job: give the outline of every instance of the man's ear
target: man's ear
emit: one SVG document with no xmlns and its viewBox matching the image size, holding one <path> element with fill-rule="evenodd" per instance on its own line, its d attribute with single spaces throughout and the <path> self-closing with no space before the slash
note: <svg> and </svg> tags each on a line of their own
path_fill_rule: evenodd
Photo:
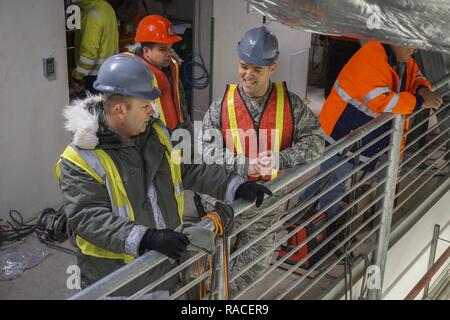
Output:
<svg viewBox="0 0 450 320">
<path fill-rule="evenodd" d="M 277 70 L 278 65 L 275 63 L 273 63 L 269 68 L 269 70 L 271 74 L 271 75 L 275 73 Z"/>
<path fill-rule="evenodd" d="M 126 118 L 127 114 L 127 109 L 125 104 L 123 103 L 118 103 L 114 105 L 112 109 L 113 109 L 113 111 L 117 116 L 120 120 L 124 120 Z"/>
<path fill-rule="evenodd" d="M 146 58 L 150 55 L 151 49 L 149 47 L 143 46 L 142 50 L 144 58 L 148 59 Z"/>
</svg>

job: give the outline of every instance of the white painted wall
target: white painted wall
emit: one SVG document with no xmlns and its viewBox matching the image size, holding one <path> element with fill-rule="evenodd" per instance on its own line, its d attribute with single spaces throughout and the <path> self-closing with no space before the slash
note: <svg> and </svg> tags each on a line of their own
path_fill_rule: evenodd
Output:
<svg viewBox="0 0 450 320">
<path fill-rule="evenodd" d="M 247 12 L 247 2 L 240 0 L 214 0 L 213 16 L 215 21 L 214 46 L 214 66 L 212 75 L 213 77 L 213 95 L 212 100 L 224 94 L 225 88 L 227 83 L 236 83 L 237 79 L 238 67 L 239 62 L 236 50 L 236 46 L 244 32 L 250 28 L 262 25 L 263 17 L 257 11 Z"/>
<path fill-rule="evenodd" d="M 35 216 L 48 206 L 56 206 L 60 204 L 59 189 L 52 173 L 52 167 L 68 140 L 62 128 L 61 108 L 68 102 L 67 69 L 65 42 L 65 23 L 64 2 L 60 0 L 0 0 L 0 7 L 0 171 L 0 218 L 7 218 L 9 210 L 14 209 L 18 210 L 27 218 Z M 52 80 L 46 79 L 43 74 L 43 57 L 53 55 L 56 61 L 56 77 Z"/>
<path fill-rule="evenodd" d="M 383 285 L 384 299 L 404 299 L 410 291 L 424 275 L 427 271 L 431 240 L 433 233 L 434 225 L 437 224 L 441 225 L 440 237 L 444 239 L 450 240 L 450 211 L 449 207 L 450 199 L 450 192 L 446 192 L 448 193 L 443 197 L 389 250 L 387 260 L 384 283 Z M 448 243 L 439 240 L 436 255 L 436 261 L 448 246 Z M 416 297 L 419 299 L 423 296 L 423 292 Z M 437 277 L 439 273 L 433 278 Z"/>
</svg>

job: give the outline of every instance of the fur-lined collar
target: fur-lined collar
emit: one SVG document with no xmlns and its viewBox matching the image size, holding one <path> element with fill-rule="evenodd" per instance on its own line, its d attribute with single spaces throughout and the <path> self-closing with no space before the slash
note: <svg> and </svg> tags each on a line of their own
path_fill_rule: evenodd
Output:
<svg viewBox="0 0 450 320">
<path fill-rule="evenodd" d="M 67 131 L 73 134 L 73 143 L 78 147 L 84 149 L 94 149 L 99 143 L 99 139 L 97 135 L 97 132 L 99 128 L 99 123 L 98 118 L 101 111 L 101 102 L 102 100 L 101 95 L 94 95 L 82 100 L 76 100 L 72 103 L 64 108 L 63 112 L 63 116 L 65 120 L 64 126 Z"/>
</svg>

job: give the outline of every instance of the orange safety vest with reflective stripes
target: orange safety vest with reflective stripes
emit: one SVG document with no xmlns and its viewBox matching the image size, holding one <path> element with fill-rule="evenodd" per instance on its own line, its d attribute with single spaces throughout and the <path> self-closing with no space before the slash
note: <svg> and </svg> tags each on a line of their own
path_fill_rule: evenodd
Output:
<svg viewBox="0 0 450 320">
<path fill-rule="evenodd" d="M 179 63 L 172 57 L 169 65 L 172 79 L 172 85 L 169 81 L 165 73 L 150 63 L 144 58 L 138 55 L 134 55 L 144 61 L 152 71 L 154 76 L 153 79 L 153 87 L 159 88 L 161 92 L 160 97 L 155 100 L 161 121 L 169 128 L 173 130 L 177 128 L 178 125 L 184 122 L 184 116 L 182 112 L 179 85 Z"/>
<path fill-rule="evenodd" d="M 383 46 L 379 41 L 369 41 L 349 60 L 340 73 L 330 94 L 326 100 L 319 117 L 320 122 L 325 133 L 333 140 L 337 140 L 345 136 L 352 131 L 360 127 L 383 113 L 391 113 L 407 115 L 413 112 L 417 102 L 415 95 L 418 88 L 422 86 L 431 88 L 431 84 L 422 76 L 418 66 L 412 57 L 407 61 L 403 75 L 404 87 L 400 92 L 402 82 L 397 71 L 390 62 L 393 54 L 391 47 Z M 367 152 L 362 153 L 366 156 L 372 156 L 381 149 L 381 144 L 377 144 L 373 148 L 369 148 Z M 373 134 L 379 136 L 382 132 L 378 131 Z M 368 137 L 369 140 L 377 137 Z M 406 122 L 405 129 L 409 126 Z"/>
<path fill-rule="evenodd" d="M 232 84 L 228 85 L 222 102 L 221 113 L 221 131 L 228 149 L 235 154 L 240 154 L 252 159 L 256 158 L 260 152 L 271 150 L 277 153 L 291 146 L 293 140 L 294 126 L 294 122 L 292 108 L 285 82 L 275 82 L 273 86 L 269 97 L 263 110 L 259 126 L 258 131 L 255 130 L 255 123 L 240 94 L 236 84 Z M 262 179 L 267 181 L 275 178 L 278 174 L 277 170 L 273 170 L 271 175 L 262 177 Z"/>
</svg>

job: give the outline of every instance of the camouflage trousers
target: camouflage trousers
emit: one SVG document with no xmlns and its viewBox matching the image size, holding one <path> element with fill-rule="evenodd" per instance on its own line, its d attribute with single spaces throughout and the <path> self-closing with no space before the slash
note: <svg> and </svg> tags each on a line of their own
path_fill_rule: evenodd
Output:
<svg viewBox="0 0 450 320">
<path fill-rule="evenodd" d="M 275 242 L 276 231 L 272 231 L 254 244 L 242 252 L 234 259 L 230 261 L 230 269 L 231 277 L 237 274 L 247 266 L 256 260 L 259 261 L 231 282 L 229 288 L 230 298 L 234 297 L 241 291 L 247 287 L 263 274 L 269 268 L 274 249 L 271 249 Z M 254 240 L 270 227 L 277 223 L 285 209 L 285 202 L 283 204 L 268 212 L 257 221 L 249 224 L 244 230 L 238 233 L 233 240 L 232 238 L 231 253 L 242 248 Z M 266 199 L 260 208 L 253 207 L 235 218 L 235 230 L 262 215 L 266 209 L 281 199 L 288 191 L 283 190 Z M 271 254 L 265 254 L 271 250 Z M 261 260 L 258 258 L 265 255 Z"/>
</svg>

